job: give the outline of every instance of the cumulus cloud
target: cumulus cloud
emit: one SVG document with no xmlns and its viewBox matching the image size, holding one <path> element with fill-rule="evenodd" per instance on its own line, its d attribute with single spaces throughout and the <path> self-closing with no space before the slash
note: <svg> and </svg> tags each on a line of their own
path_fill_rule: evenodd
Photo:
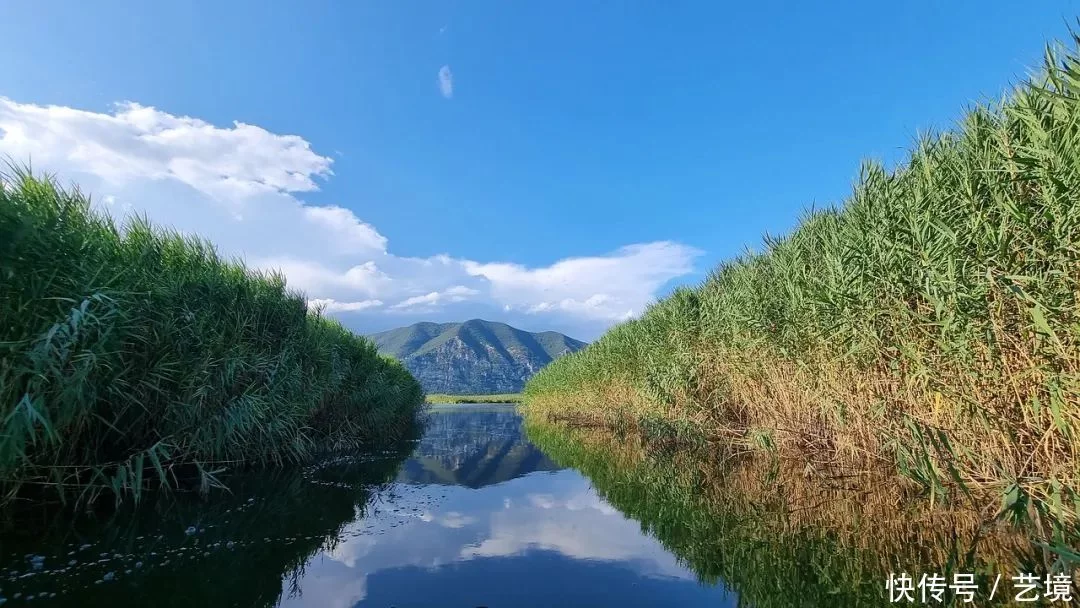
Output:
<svg viewBox="0 0 1080 608">
<path fill-rule="evenodd" d="M 417 321 L 437 313 L 459 320 L 492 312 L 508 319 L 537 319 L 536 325 L 554 329 L 583 328 L 594 334 L 610 324 L 640 313 L 667 282 L 691 272 L 698 250 L 671 241 L 637 244 L 594 256 L 566 258 L 546 266 L 533 267 L 497 261 L 475 261 L 442 254 L 424 258 L 397 255 L 377 228 L 361 219 L 364 206 L 378 201 L 350 201 L 350 205 L 312 205 L 299 198 L 333 176 L 331 158 L 319 154 L 300 136 L 278 134 L 239 121 L 223 127 L 127 101 L 105 112 L 21 103 L 0 96 L 0 155 L 54 174 L 92 194 L 99 208 L 119 218 L 136 213 L 186 234 L 198 235 L 214 243 L 223 255 L 241 258 L 252 268 L 283 273 L 290 287 L 304 292 L 313 306 L 348 319 L 372 319 L 387 313 Z M 452 94 L 452 75 L 445 65 L 439 76 L 444 93 Z"/>
<path fill-rule="evenodd" d="M 449 65 L 443 65 L 438 72 L 438 84 L 440 92 L 444 98 L 449 99 L 453 97 L 453 75 Z"/>
<path fill-rule="evenodd" d="M 3 145 L 45 163 L 61 160 L 115 183 L 123 183 L 138 179 L 175 179 L 217 199 L 230 200 L 268 192 L 304 192 L 318 189 L 315 179 L 330 175 L 331 159 L 315 154 L 307 141 L 295 135 L 276 135 L 254 125 L 234 121 L 232 128 L 219 128 L 195 118 L 173 115 L 131 102 L 118 103 L 113 114 L 98 113 L 57 106 L 21 104 L 0 97 L 0 129 L 4 131 Z"/>
<path fill-rule="evenodd" d="M 249 266 L 268 271 L 279 270 L 286 276 L 290 286 L 304 291 L 310 295 L 325 294 L 335 294 L 351 296 L 359 294 L 371 296 L 393 292 L 393 280 L 372 261 L 367 261 L 344 269 L 323 264 L 318 261 L 298 259 L 286 257 L 263 258 L 249 259 Z"/>
<path fill-rule="evenodd" d="M 511 309 L 518 308 L 531 314 L 558 311 L 604 321 L 621 321 L 641 313 L 658 289 L 673 278 L 687 274 L 693 270 L 693 261 L 701 252 L 693 248 L 673 242 L 656 242 L 627 246 L 608 255 L 565 259 L 547 267 L 530 269 L 516 264 L 463 262 L 467 273 L 487 279 L 491 285 L 493 296 Z"/>
<path fill-rule="evenodd" d="M 372 226 L 359 220 L 352 211 L 341 207 L 333 206 L 325 207 L 308 207 L 304 209 L 304 216 L 309 221 L 320 226 L 333 236 L 333 242 L 339 244 L 343 253 L 360 253 L 371 250 L 385 251 L 387 239 L 376 231 Z"/>
</svg>

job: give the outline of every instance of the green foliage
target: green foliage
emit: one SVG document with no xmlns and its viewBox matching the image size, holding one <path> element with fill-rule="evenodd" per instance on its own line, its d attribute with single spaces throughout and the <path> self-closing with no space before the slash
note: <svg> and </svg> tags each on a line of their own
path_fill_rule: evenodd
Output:
<svg viewBox="0 0 1080 608">
<path fill-rule="evenodd" d="M 215 474 L 225 466 L 306 461 L 316 453 L 399 436 L 411 427 L 423 398 L 419 385 L 397 361 L 377 355 L 376 346 L 316 312 L 309 312 L 303 295 L 287 290 L 282 275 L 253 272 L 238 263 L 221 259 L 207 242 L 152 227 L 142 218 L 121 227 L 91 209 L 89 200 L 77 190 L 63 190 L 53 181 L 16 170 L 0 182 L 0 423 L 0 488 L 8 498 L 33 489 L 51 490 L 63 497 L 76 490 L 86 499 L 105 489 L 136 497 L 148 485 L 174 486 L 194 478 L 203 489 L 216 484 Z"/>
<path fill-rule="evenodd" d="M 1080 55 L 1049 47 L 1044 70 L 1000 103 L 971 109 L 954 131 L 920 139 L 905 163 L 891 170 L 871 162 L 864 165 L 851 197 L 841 206 L 810 211 L 788 236 L 765 238 L 764 249 L 723 263 L 698 287 L 680 290 L 649 308 L 641 318 L 619 325 L 584 350 L 551 363 L 528 383 L 524 398 L 533 411 L 579 408 L 582 413 L 616 418 L 628 411 L 696 420 L 713 431 L 752 432 L 757 444 L 774 435 L 836 450 L 895 459 L 900 468 L 933 489 L 966 484 L 992 485 L 1001 490 L 1016 482 L 1039 495 L 1039 504 L 1068 517 L 1080 482 L 1080 110 Z M 626 402 L 611 403 L 610 394 L 627 395 Z"/>
<path fill-rule="evenodd" d="M 642 531 L 657 539 L 703 582 L 722 585 L 738 594 L 738 606 L 881 606 L 888 603 L 885 586 L 888 576 L 899 572 L 941 574 L 951 581 L 953 573 L 974 573 L 979 584 L 981 605 L 1011 605 L 1012 594 L 997 593 L 997 602 L 985 599 L 997 576 L 1007 572 L 1035 573 L 1041 581 L 1047 572 L 1071 571 L 1076 562 L 1060 564 L 1045 556 L 1041 548 L 1002 523 L 986 522 L 977 512 L 960 510 L 949 512 L 922 508 L 895 485 L 870 476 L 813 472 L 796 463 L 786 463 L 769 455 L 744 459 L 723 450 L 684 448 L 666 451 L 635 437 L 570 429 L 533 420 L 527 425 L 528 437 L 560 465 L 580 469 L 603 499 L 641 524 Z M 962 604 L 949 593 L 948 605 Z"/>
</svg>

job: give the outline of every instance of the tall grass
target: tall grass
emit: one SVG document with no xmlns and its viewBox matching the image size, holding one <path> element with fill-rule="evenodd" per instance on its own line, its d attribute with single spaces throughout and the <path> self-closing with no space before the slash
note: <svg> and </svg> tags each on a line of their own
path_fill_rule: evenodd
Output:
<svg viewBox="0 0 1080 608">
<path fill-rule="evenodd" d="M 998 103 L 971 108 L 954 131 L 920 138 L 905 163 L 891 170 L 874 163 L 865 163 L 850 198 L 838 207 L 809 211 L 790 235 L 765 238 L 764 250 L 723 263 L 698 287 L 680 289 L 636 319 L 618 326 L 584 350 L 553 362 L 530 381 L 524 395 L 530 412 L 629 424 L 658 419 L 688 423 L 707 437 L 768 448 L 809 450 L 842 460 L 888 460 L 935 496 L 950 490 L 992 489 L 1002 495 L 1001 515 L 1074 522 L 1080 506 L 1080 305 L 1080 57 L 1076 51 L 1049 47 L 1043 70 Z"/>
<path fill-rule="evenodd" d="M 1032 544 L 1024 533 L 1003 522 L 986 522 L 988 516 L 959 503 L 932 509 L 918 499 L 917 493 L 891 482 L 888 470 L 854 476 L 826 465 L 807 466 L 801 459 L 788 459 L 714 446 L 698 449 L 670 449 L 637 436 L 591 430 L 570 430 L 533 419 L 528 422 L 528 437 L 561 465 L 581 469 L 601 497 L 627 516 L 639 521 L 643 531 L 654 537 L 702 581 L 722 585 L 738 593 L 738 606 L 875 606 L 887 605 L 885 579 L 897 572 L 939 573 L 951 581 L 954 573 L 973 573 L 980 586 L 978 605 L 1014 605 L 1013 594 L 999 591 L 993 603 L 987 597 L 996 577 L 1007 572 L 1032 573 L 1042 581 L 1048 573 L 1073 572 L 1075 560 Z M 962 605 L 960 600 L 949 596 L 948 605 Z"/>
<path fill-rule="evenodd" d="M 93 211 L 86 195 L 59 187 L 54 181 L 15 170 L 0 180 L 0 487 L 0 500 L 38 491 L 88 499 L 104 489 L 137 497 L 145 486 L 197 483 L 203 490 L 216 483 L 215 473 L 227 467 L 306 461 L 318 452 L 398 437 L 411 428 L 424 397 L 418 384 L 398 362 L 379 356 L 374 345 L 319 314 L 309 312 L 303 295 L 288 290 L 281 275 L 254 272 L 218 256 L 210 244 L 135 220 L 120 228 L 108 217 Z"/>
</svg>

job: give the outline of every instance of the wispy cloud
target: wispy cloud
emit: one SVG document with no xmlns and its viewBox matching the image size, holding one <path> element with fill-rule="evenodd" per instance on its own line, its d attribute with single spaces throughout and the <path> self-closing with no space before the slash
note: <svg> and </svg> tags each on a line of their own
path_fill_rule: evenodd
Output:
<svg viewBox="0 0 1080 608">
<path fill-rule="evenodd" d="M 320 309 L 327 313 L 344 312 L 357 312 L 382 306 L 383 302 L 377 299 L 351 302 L 340 302 L 333 299 L 312 299 L 308 301 L 308 308 L 314 310 Z"/>
<path fill-rule="evenodd" d="M 454 88 L 453 75 L 449 65 L 444 65 L 439 69 L 438 76 L 438 83 L 441 94 L 444 98 L 449 99 L 453 97 Z"/>
<path fill-rule="evenodd" d="M 395 309 L 402 309 L 420 306 L 431 306 L 437 304 L 440 299 L 440 294 L 437 292 L 431 292 L 423 295 L 411 297 L 392 306 Z"/>
<path fill-rule="evenodd" d="M 392 306 L 395 309 L 409 309 L 418 307 L 431 308 L 441 303 L 452 302 L 452 303 L 463 302 L 481 293 L 479 290 L 460 285 L 457 285 L 440 292 L 437 291 L 408 298 Z"/>
</svg>

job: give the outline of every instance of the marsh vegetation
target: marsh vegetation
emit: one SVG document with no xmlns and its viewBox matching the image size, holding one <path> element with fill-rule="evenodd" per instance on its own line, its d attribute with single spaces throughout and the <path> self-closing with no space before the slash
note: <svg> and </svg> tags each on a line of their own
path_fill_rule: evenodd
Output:
<svg viewBox="0 0 1080 608">
<path fill-rule="evenodd" d="M 677 444 L 669 436 L 591 429 L 567 429 L 565 425 L 530 421 L 528 436 L 558 464 L 576 468 L 589 478 L 599 495 L 657 539 L 705 584 L 722 584 L 739 596 L 738 606 L 881 606 L 888 603 L 884 583 L 891 573 L 940 574 L 952 582 L 954 574 L 973 574 L 979 588 L 976 605 L 1011 605 L 1016 594 L 1007 578 L 1019 573 L 1044 574 L 1061 570 L 1061 556 L 1031 543 L 1026 534 L 1003 521 L 995 521 L 962 500 L 931 508 L 915 488 L 892 483 L 893 472 L 884 470 L 854 472 L 832 463 L 781 457 L 726 446 Z M 998 575 L 1006 580 L 991 602 L 989 596 Z M 964 605 L 949 592 L 947 605 Z"/>
<path fill-rule="evenodd" d="M 136 499 L 149 487 L 207 489 L 217 484 L 220 472 L 245 466 L 305 462 L 319 454 L 402 437 L 411 432 L 424 396 L 418 384 L 398 362 L 378 355 L 374 344 L 309 308 L 303 295 L 289 290 L 282 275 L 254 271 L 218 255 L 209 243 L 134 219 L 122 226 L 92 208 L 90 199 L 76 189 L 65 189 L 49 178 L 14 169 L 0 180 L 0 403 L 0 502 L 18 497 L 88 500 L 103 492 Z"/>
<path fill-rule="evenodd" d="M 196 495 L 149 493 L 138 505 L 134 501 L 74 519 L 63 510 L 22 503 L 0 512 L 0 604 L 58 606 L 231 606 L 321 608 L 328 606 L 501 606 L 544 607 L 561 605 L 678 606 L 733 606 L 736 599 L 722 584 L 699 584 L 692 573 L 633 520 L 620 516 L 578 471 L 557 466 L 527 439 L 518 412 L 513 406 L 456 405 L 431 408 L 422 439 L 324 459 L 302 467 L 268 467 L 227 477 L 230 491 L 205 499 Z"/>
<path fill-rule="evenodd" d="M 649 308 L 641 318 L 623 323 L 580 352 L 556 360 L 528 383 L 524 397 L 530 414 L 586 425 L 659 430 L 681 438 L 830 461 L 867 470 L 884 463 L 918 487 L 933 502 L 962 496 L 990 514 L 1034 528 L 1037 537 L 1064 550 L 1076 538 L 1080 483 L 1080 150 L 1080 54 L 1052 46 L 1041 71 L 1000 101 L 971 108 L 953 131 L 921 137 L 905 161 L 894 168 L 865 163 L 850 198 L 834 207 L 809 211 L 790 235 L 766 238 L 764 248 L 723 263 L 698 287 L 681 289 Z"/>
</svg>

